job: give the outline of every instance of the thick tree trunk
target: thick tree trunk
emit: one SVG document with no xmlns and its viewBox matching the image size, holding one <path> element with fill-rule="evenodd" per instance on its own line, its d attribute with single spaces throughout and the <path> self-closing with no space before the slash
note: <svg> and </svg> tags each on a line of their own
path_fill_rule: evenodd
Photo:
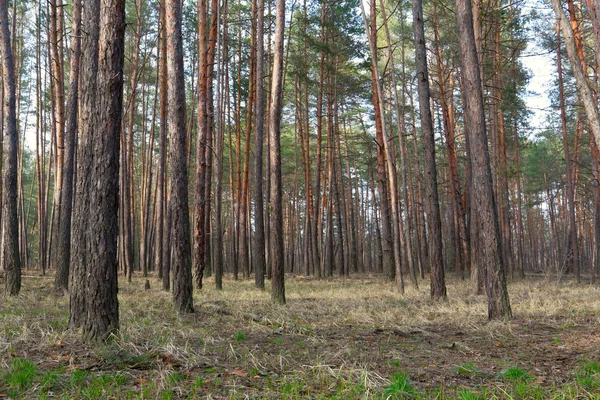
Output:
<svg viewBox="0 0 600 400">
<path fill-rule="evenodd" d="M 18 135 L 16 117 L 16 101 L 15 72 L 11 42 L 11 34 L 9 29 L 8 12 L 8 0 L 0 0 L 0 51 L 2 55 L 3 103 L 3 119 L 5 147 L 7 152 L 3 178 L 3 202 L 2 231 L 3 235 L 2 242 L 2 264 L 6 274 L 6 289 L 9 295 L 13 296 L 18 295 L 21 287 L 21 261 L 19 251 L 19 234 L 17 204 Z"/>
<path fill-rule="evenodd" d="M 466 132 L 470 139 L 471 150 L 470 155 L 472 161 L 473 173 L 474 206 L 478 224 L 479 230 L 482 261 L 486 268 L 486 290 L 488 298 L 488 318 L 494 318 L 511 317 L 511 310 L 507 291 L 498 218 L 494 197 L 487 140 L 482 88 L 473 27 L 473 18 L 470 0 L 455 0 L 456 6 L 457 24 L 461 64 L 462 88 L 466 100 L 465 109 L 465 118 Z"/>
<path fill-rule="evenodd" d="M 81 139 L 78 152 L 77 189 L 74 208 L 72 235 L 73 243 L 71 258 L 72 272 L 70 282 L 71 311 L 70 322 L 71 327 L 81 327 L 85 341 L 105 340 L 119 328 L 117 289 L 118 186 L 119 162 L 119 137 L 121 125 L 122 105 L 125 17 L 125 2 L 121 0 L 103 0 L 86 3 L 83 12 L 82 26 L 86 26 L 88 35 L 83 35 L 82 44 L 80 103 Z"/>
<path fill-rule="evenodd" d="M 171 195 L 169 206 L 171 216 L 171 265 L 173 269 L 173 297 L 176 310 L 182 313 L 189 313 L 193 311 L 190 233 L 188 203 L 188 175 L 186 151 L 187 147 L 185 129 L 185 89 L 183 61 L 183 48 L 181 4 L 179 0 L 167 0 L 166 9 L 167 55 L 168 97 L 168 131 L 170 139 Z"/>
</svg>

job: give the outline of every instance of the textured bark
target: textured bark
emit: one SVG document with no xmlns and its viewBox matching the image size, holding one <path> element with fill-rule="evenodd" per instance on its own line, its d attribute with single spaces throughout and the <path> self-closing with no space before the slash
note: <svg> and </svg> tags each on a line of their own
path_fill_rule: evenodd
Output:
<svg viewBox="0 0 600 400">
<path fill-rule="evenodd" d="M 270 199 L 271 203 L 270 260 L 272 271 L 272 285 L 271 298 L 274 303 L 285 304 L 284 267 L 284 249 L 283 226 L 281 160 L 280 144 L 282 103 L 283 97 L 283 62 L 285 11 L 285 0 L 276 0 L 276 23 L 273 66 L 271 88 L 271 98 L 269 123 L 270 150 L 269 155 L 271 168 L 270 175 L 271 187 Z"/>
<path fill-rule="evenodd" d="M 415 43 L 416 69 L 418 85 L 419 103 L 423 141 L 423 145 L 425 172 L 425 182 L 426 208 L 430 248 L 430 255 L 429 259 L 431 271 L 431 277 L 430 294 L 434 299 L 446 298 L 446 292 L 443 257 L 441 217 L 437 187 L 437 176 L 435 154 L 435 142 L 433 128 L 433 119 L 431 114 L 429 82 L 424 31 L 422 0 L 413 0 L 413 20 Z"/>
<path fill-rule="evenodd" d="M 257 80 L 256 84 L 255 121 L 255 181 L 254 192 L 255 218 L 254 223 L 255 229 L 253 259 L 254 263 L 255 281 L 256 288 L 264 289 L 264 278 L 266 269 L 265 248 L 264 210 L 263 189 L 263 152 L 264 130 L 264 94 L 263 94 L 264 82 L 264 0 L 257 0 L 257 39 L 256 62 L 256 74 Z"/>
<path fill-rule="evenodd" d="M 55 263 L 56 272 L 55 279 L 55 289 L 64 291 L 68 289 L 71 242 L 71 227 L 73 196 L 73 184 L 75 160 L 75 152 L 78 124 L 78 109 L 79 75 L 81 52 L 81 0 L 75 0 L 73 4 L 72 41 L 71 50 L 69 90 L 67 96 L 67 114 L 64 146 L 63 181 L 63 192 L 60 198 L 60 221 L 58 229 L 57 251 Z"/>
<path fill-rule="evenodd" d="M 64 70 L 63 63 L 64 59 L 63 42 L 63 14 L 64 4 L 59 0 L 50 1 L 50 36 L 52 71 L 52 79 L 53 101 L 55 106 L 53 116 L 55 139 L 56 143 L 55 156 L 55 177 L 53 200 L 52 223 L 52 232 L 54 236 L 51 241 L 53 246 L 53 250 L 50 254 L 56 254 L 58 249 L 57 246 L 60 225 L 62 218 L 62 202 L 64 178 L 65 134 L 65 110 L 64 87 Z M 44 272 L 48 262 L 53 262 L 54 260 L 48 260 L 46 254 L 41 255 L 41 250 L 45 248 L 46 242 L 40 249 L 40 258 L 42 271 Z M 45 225 L 43 231 L 48 230 Z M 47 232 L 44 232 L 44 236 L 47 236 Z"/>
<path fill-rule="evenodd" d="M 170 290 L 170 264 L 167 250 L 170 238 L 167 221 L 167 193 L 166 188 L 167 176 L 166 171 L 167 149 L 167 110 L 168 106 L 167 85 L 167 57 L 166 34 L 166 0 L 161 0 L 160 5 L 160 24 L 159 37 L 160 55 L 159 59 L 160 67 L 159 75 L 160 108 L 159 112 L 160 116 L 160 126 L 159 153 L 157 177 L 157 199 L 156 203 L 157 213 L 156 223 L 155 258 L 155 262 L 159 270 L 159 275 L 162 279 L 162 286 L 164 290 Z"/>
<path fill-rule="evenodd" d="M 125 0 L 101 0 L 100 11 L 100 32 L 98 54 L 98 79 L 96 106 L 98 120 L 96 121 L 97 133 L 93 139 L 93 180 L 95 184 L 91 191 L 91 200 L 88 224 L 92 236 L 88 239 L 92 245 L 91 252 L 92 259 L 87 278 L 87 317 L 82 328 L 85 341 L 105 340 L 119 328 L 119 319 L 117 295 L 117 259 L 118 211 L 119 139 L 123 98 L 123 74 L 125 23 Z"/>
<path fill-rule="evenodd" d="M 169 206 L 171 216 L 171 264 L 173 271 L 173 297 L 176 310 L 182 313 L 188 313 L 193 312 L 193 291 L 191 265 L 190 226 L 189 222 L 188 197 L 187 138 L 185 131 L 185 88 L 183 62 L 183 49 L 181 4 L 179 0 L 167 0 L 166 6 L 167 58 L 168 94 L 168 131 L 170 139 L 171 195 Z"/>
<path fill-rule="evenodd" d="M 215 285 L 218 290 L 222 289 L 222 281 L 224 261 L 222 208 L 223 166 L 224 144 L 224 129 L 230 127 L 230 120 L 225 121 L 224 115 L 229 116 L 229 90 L 228 56 L 228 35 L 227 18 L 224 18 L 223 26 L 222 51 L 222 63 L 218 56 L 217 59 L 218 71 L 217 76 L 224 76 L 222 84 L 217 78 L 217 88 L 218 126 L 215 127 L 216 140 L 216 166 L 215 171 L 216 177 L 215 198 L 215 217 L 214 228 L 216 245 L 214 250 L 215 254 L 214 261 L 214 267 Z M 220 7 L 218 10 L 219 15 L 227 15 L 228 10 L 227 5 L 227 0 L 224 0 L 222 14 Z M 233 168 L 230 163 L 230 175 L 232 177 Z M 230 195 L 232 192 L 233 185 L 230 181 Z M 230 162 L 234 159 L 229 157 Z M 225 91 L 221 95 L 221 90 Z M 223 95 L 224 100 L 220 99 Z"/>
<path fill-rule="evenodd" d="M 3 103 L 3 119 L 5 148 L 7 152 L 3 174 L 2 227 L 2 264 L 6 274 L 6 290 L 10 296 L 18 295 L 21 287 L 21 261 L 19 251 L 19 233 L 17 207 L 17 193 L 18 135 L 16 117 L 16 100 L 15 73 L 8 17 L 8 0 L 0 0 L 0 50 L 2 57 Z"/>
<path fill-rule="evenodd" d="M 198 1 L 199 29 L 199 41 L 200 55 L 199 59 L 198 119 L 198 140 L 196 150 L 197 157 L 194 217 L 194 250 L 193 257 L 196 286 L 201 290 L 204 271 L 210 268 L 210 232 L 211 178 L 213 146 L 214 107 L 213 98 L 213 78 L 215 51 L 217 39 L 217 30 L 218 0 L 212 0 L 210 28 L 208 31 L 207 19 L 208 13 L 206 1 Z"/>
<path fill-rule="evenodd" d="M 455 0 L 460 54 L 462 85 L 463 95 L 466 100 L 465 107 L 465 124 L 466 132 L 470 139 L 471 150 L 470 154 L 473 171 L 474 210 L 477 214 L 478 234 L 480 234 L 481 259 L 486 269 L 486 289 L 488 300 L 488 318 L 494 318 L 511 317 L 511 312 L 506 283 L 497 210 L 495 205 L 486 131 L 482 88 L 473 25 L 473 18 L 470 0 Z"/>
<path fill-rule="evenodd" d="M 208 16 L 206 0 L 198 0 L 197 4 L 198 10 L 199 49 L 198 68 L 198 96 L 197 115 L 198 133 L 196 149 L 196 162 L 194 212 L 194 220 L 193 263 L 193 270 L 195 274 L 195 282 L 197 288 L 202 288 L 202 277 L 205 266 L 206 252 L 206 229 L 205 225 L 206 203 L 205 193 L 206 189 L 206 172 L 207 168 L 206 151 L 208 133 L 207 129 L 208 111 L 208 83 L 207 75 L 208 71 L 207 56 L 207 44 L 208 40 L 207 19 Z"/>
<path fill-rule="evenodd" d="M 125 2 L 121 0 L 101 0 L 84 4 L 82 25 L 86 26 L 88 34 L 83 36 L 80 78 L 80 117 L 81 139 L 78 150 L 77 189 L 74 207 L 72 239 L 70 294 L 71 327 L 81 327 L 84 340 L 89 341 L 105 340 L 119 329 L 117 290 L 118 183 L 119 165 L 119 137 L 121 125 L 123 78 L 125 15 Z"/>
</svg>

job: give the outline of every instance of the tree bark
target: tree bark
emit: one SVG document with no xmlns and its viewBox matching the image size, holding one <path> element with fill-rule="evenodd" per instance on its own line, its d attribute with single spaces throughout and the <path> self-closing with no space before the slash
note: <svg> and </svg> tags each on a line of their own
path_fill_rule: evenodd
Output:
<svg viewBox="0 0 600 400">
<path fill-rule="evenodd" d="M 71 241 L 71 227 L 73 196 L 73 185 L 75 158 L 75 152 L 78 124 L 78 108 L 79 76 L 81 52 L 81 0 L 75 0 L 73 4 L 72 40 L 71 51 L 69 87 L 67 98 L 67 114 L 64 146 L 63 183 L 63 192 L 60 198 L 60 219 L 55 266 L 56 270 L 55 279 L 55 289 L 64 291 L 68 290 Z"/>
<path fill-rule="evenodd" d="M 16 99 L 15 72 L 8 16 L 8 0 L 0 0 L 0 51 L 2 55 L 3 102 L 3 120 L 5 148 L 7 152 L 3 177 L 3 215 L 2 220 L 3 224 L 2 253 L 2 264 L 6 274 L 6 289 L 9 295 L 14 296 L 18 295 L 21 288 L 21 261 L 19 251 L 19 233 L 17 208 L 18 138 L 16 115 Z"/>
<path fill-rule="evenodd" d="M 257 0 L 257 24 L 256 75 L 255 128 L 255 179 L 254 196 L 255 216 L 254 258 L 255 286 L 260 289 L 264 289 L 264 278 L 266 269 L 265 248 L 264 210 L 263 189 L 263 156 L 264 122 L 264 96 L 263 92 L 264 84 L 264 0 Z"/>
<path fill-rule="evenodd" d="M 470 0 L 455 0 L 461 65 L 462 87 L 466 101 L 465 106 L 465 125 L 467 134 L 470 139 L 473 174 L 474 205 L 479 229 L 482 260 L 486 268 L 486 289 L 488 300 L 488 318 L 510 318 L 512 314 L 507 290 L 498 218 L 494 196 L 487 140 L 482 88 L 473 25 L 473 18 Z"/>
<path fill-rule="evenodd" d="M 82 327 L 84 341 L 100 341 L 106 339 L 118 330 L 119 322 L 117 291 L 117 268 L 119 141 L 122 111 L 125 16 L 125 2 L 121 0 L 103 0 L 88 2 L 83 8 L 83 24 L 89 33 L 82 38 L 80 105 L 81 138 L 78 155 L 77 186 L 73 219 L 71 264 L 73 268 L 70 281 L 70 325 L 75 328 Z"/>
<path fill-rule="evenodd" d="M 271 88 L 271 100 L 269 122 L 270 150 L 269 156 L 271 167 L 270 175 L 271 187 L 270 199 L 271 203 L 271 233 L 270 243 L 271 247 L 270 258 L 272 273 L 272 285 L 271 298 L 274 303 L 285 304 L 284 267 L 284 250 L 282 196 L 282 189 L 280 139 L 281 131 L 280 132 L 283 93 L 283 62 L 285 11 L 285 0 L 276 0 L 276 21 L 274 55 Z"/>
<path fill-rule="evenodd" d="M 433 119 L 431 114 L 429 81 L 426 52 L 422 4 L 422 0 L 413 0 L 413 21 L 415 40 L 416 69 L 417 75 L 419 98 L 419 105 L 423 143 L 425 174 L 426 209 L 430 244 L 430 255 L 429 259 L 431 270 L 430 293 L 433 298 L 437 299 L 446 298 L 446 292 L 442 246 L 442 232 L 440 210 L 437 186 L 437 176 L 435 154 L 435 142 L 433 128 Z"/>
<path fill-rule="evenodd" d="M 169 206 L 171 216 L 171 264 L 173 271 L 173 297 L 176 310 L 181 313 L 190 313 L 194 311 L 192 294 L 193 290 L 191 268 L 191 256 L 188 196 L 187 142 L 185 130 L 185 87 L 184 76 L 181 2 L 177 0 L 167 0 L 166 6 L 167 58 L 168 94 L 168 131 L 170 139 L 171 195 Z"/>
</svg>

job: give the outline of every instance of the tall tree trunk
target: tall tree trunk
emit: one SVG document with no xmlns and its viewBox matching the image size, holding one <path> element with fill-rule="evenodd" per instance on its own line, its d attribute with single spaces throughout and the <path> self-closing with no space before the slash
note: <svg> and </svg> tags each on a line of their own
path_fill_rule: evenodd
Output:
<svg viewBox="0 0 600 400">
<path fill-rule="evenodd" d="M 431 114 L 429 82 L 425 41 L 422 0 L 413 0 L 413 22 L 415 37 L 415 46 L 416 64 L 419 98 L 419 105 L 421 120 L 425 169 L 426 210 L 430 242 L 430 257 L 431 277 L 430 294 L 434 299 L 446 298 L 446 292 L 442 246 L 442 232 L 440 210 L 437 186 L 437 176 L 435 154 L 435 142 L 433 128 L 433 119 Z"/>
<path fill-rule="evenodd" d="M 197 4 L 198 10 L 199 51 L 198 66 L 198 103 L 197 115 L 198 132 L 196 150 L 196 161 L 194 214 L 193 269 L 195 276 L 196 287 L 201 289 L 203 272 L 206 258 L 206 228 L 205 224 L 206 204 L 207 200 L 205 196 L 206 186 L 206 174 L 207 168 L 206 151 L 208 135 L 208 61 L 208 32 L 207 21 L 208 15 L 207 0 L 198 0 Z"/>
<path fill-rule="evenodd" d="M 263 92 L 264 84 L 264 0 L 257 0 L 257 29 L 256 71 L 257 83 L 256 81 L 255 121 L 255 176 L 254 199 L 255 210 L 254 215 L 255 219 L 254 223 L 255 229 L 254 252 L 254 258 L 255 286 L 260 289 L 264 289 L 264 278 L 266 269 L 265 248 L 264 210 L 263 189 L 263 150 L 264 128 L 264 96 Z"/>
<path fill-rule="evenodd" d="M 395 272 L 397 289 L 400 293 L 404 293 L 404 283 L 402 274 L 401 263 L 400 244 L 401 238 L 399 230 L 399 219 L 395 165 L 395 158 L 386 129 L 385 123 L 382 123 L 382 143 L 385 151 L 386 173 L 387 181 L 390 194 L 391 210 L 391 219 L 393 238 L 392 252 L 394 257 Z M 372 71 L 376 71 L 373 79 L 376 83 L 374 92 L 377 97 L 378 108 L 383 119 L 384 113 L 383 95 L 377 67 L 376 58 L 377 47 L 364 9 L 364 5 L 361 2 L 361 10 L 366 34 L 369 40 L 369 44 L 371 57 Z"/>
<path fill-rule="evenodd" d="M 557 59 L 559 87 L 559 96 L 561 120 L 561 128 L 563 139 L 563 144 L 565 156 L 567 188 L 568 209 L 569 223 L 569 243 L 567 251 L 573 254 L 572 263 L 577 283 L 580 279 L 579 249 L 577 236 L 577 228 L 575 210 L 575 199 L 574 176 L 572 172 L 573 161 L 570 155 L 570 151 L 568 141 L 568 137 L 563 82 L 560 33 L 557 25 Z"/>
<path fill-rule="evenodd" d="M 283 79 L 283 60 L 285 13 L 285 0 L 276 0 L 276 22 L 274 54 L 271 88 L 271 100 L 269 122 L 270 150 L 269 155 L 271 167 L 270 175 L 271 187 L 271 234 L 270 244 L 271 244 L 270 260 L 272 271 L 272 286 L 271 297 L 273 302 L 285 305 L 284 268 L 282 190 L 280 135 L 283 89 L 282 83 Z"/>
<path fill-rule="evenodd" d="M 383 134 L 383 117 L 379 103 L 378 88 L 378 80 L 376 68 L 377 64 L 377 54 L 370 54 L 373 59 L 371 70 L 371 86 L 373 93 L 374 116 L 376 132 L 375 141 L 377 145 L 377 165 L 379 201 L 381 210 L 381 216 L 380 220 L 382 225 L 381 234 L 382 260 L 382 265 L 388 281 L 394 281 L 396 270 L 394 262 L 393 245 L 391 221 L 391 212 L 389 202 L 389 182 L 386 177 L 386 158 Z M 375 1 L 372 1 L 370 11 L 370 40 L 375 42 L 375 49 L 377 49 L 376 23 L 376 10 Z"/>
<path fill-rule="evenodd" d="M 70 325 L 75 328 L 81 327 L 85 341 L 103 341 L 119 329 L 117 290 L 118 185 L 119 163 L 119 137 L 121 125 L 122 106 L 125 18 L 125 2 L 121 0 L 101 0 L 84 4 L 82 24 L 88 33 L 82 37 L 80 105 L 81 138 L 78 155 L 77 186 L 73 218 L 70 291 Z"/>
<path fill-rule="evenodd" d="M 170 290 L 170 260 L 165 255 L 171 254 L 167 251 L 170 238 L 168 220 L 167 197 L 166 183 L 167 179 L 166 163 L 167 157 L 167 112 L 168 104 L 167 81 L 167 54 L 166 31 L 166 0 L 161 0 L 159 16 L 160 14 L 159 44 L 160 48 L 159 67 L 159 84 L 160 102 L 159 119 L 160 123 L 159 142 L 159 153 L 157 177 L 157 197 L 156 206 L 157 210 L 156 227 L 155 262 L 159 270 L 159 275 L 162 279 L 162 286 L 164 290 Z"/>
<path fill-rule="evenodd" d="M 2 55 L 3 103 L 3 122 L 7 153 L 3 179 L 3 195 L 2 264 L 6 273 L 6 289 L 10 296 L 18 296 L 21 286 L 21 261 L 19 253 L 19 233 L 17 207 L 17 191 L 18 135 L 16 117 L 15 73 L 8 17 L 8 0 L 0 0 L 0 51 Z"/>
<path fill-rule="evenodd" d="M 67 114 L 64 147 L 63 181 L 62 186 L 63 192 L 60 198 L 60 217 L 56 259 L 54 263 L 56 269 L 55 280 L 55 289 L 64 291 L 68 290 L 70 257 L 71 251 L 71 227 L 73 196 L 73 184 L 75 160 L 75 152 L 78 124 L 78 109 L 79 75 L 81 52 L 81 0 L 75 0 L 73 4 L 72 40 L 71 51 L 69 87 L 67 98 Z"/>
<path fill-rule="evenodd" d="M 470 139 L 473 174 L 474 205 L 481 236 L 479 244 L 481 247 L 482 261 L 486 267 L 486 290 L 488 298 L 488 318 L 512 317 L 506 283 L 498 218 L 494 197 L 487 139 L 482 88 L 473 25 L 473 18 L 470 0 L 455 0 L 461 65 L 462 87 L 464 97 L 467 101 L 465 105 L 465 120 L 466 132 Z"/>
<path fill-rule="evenodd" d="M 52 66 L 52 87 L 55 106 L 54 119 L 54 129 L 56 136 L 56 156 L 54 193 L 52 217 L 52 231 L 55 236 L 52 241 L 54 248 L 54 254 L 58 250 L 56 246 L 61 221 L 63 188 L 64 181 L 63 177 L 64 171 L 65 137 L 65 113 L 64 90 L 64 70 L 63 63 L 64 59 L 63 44 L 63 14 L 64 4 L 59 0 L 50 1 L 51 20 L 50 25 L 51 54 Z M 46 256 L 42 257 L 44 262 L 41 266 L 43 271 L 46 267 L 46 262 L 55 260 L 46 260 Z"/>
<path fill-rule="evenodd" d="M 186 151 L 187 147 L 185 128 L 185 84 L 184 80 L 182 23 L 181 4 L 179 0 L 167 0 L 166 11 L 167 50 L 168 58 L 167 62 L 168 90 L 168 128 L 170 140 L 171 194 L 169 205 L 171 216 L 171 263 L 173 270 L 173 297 L 176 310 L 182 313 L 188 313 L 193 312 L 191 261 L 190 233 L 188 203 L 188 175 Z"/>
</svg>

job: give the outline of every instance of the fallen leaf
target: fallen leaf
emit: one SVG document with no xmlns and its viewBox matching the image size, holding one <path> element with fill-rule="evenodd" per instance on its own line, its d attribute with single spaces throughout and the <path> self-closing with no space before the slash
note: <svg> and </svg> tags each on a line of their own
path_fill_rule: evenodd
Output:
<svg viewBox="0 0 600 400">
<path fill-rule="evenodd" d="M 242 370 L 240 369 L 236 369 L 229 372 L 230 375 L 234 375 L 242 377 L 246 377 L 248 374 Z"/>
<path fill-rule="evenodd" d="M 146 379 L 142 378 L 138 378 L 136 379 L 135 380 L 135 385 L 137 386 L 141 386 L 145 385 L 148 381 Z"/>
</svg>

